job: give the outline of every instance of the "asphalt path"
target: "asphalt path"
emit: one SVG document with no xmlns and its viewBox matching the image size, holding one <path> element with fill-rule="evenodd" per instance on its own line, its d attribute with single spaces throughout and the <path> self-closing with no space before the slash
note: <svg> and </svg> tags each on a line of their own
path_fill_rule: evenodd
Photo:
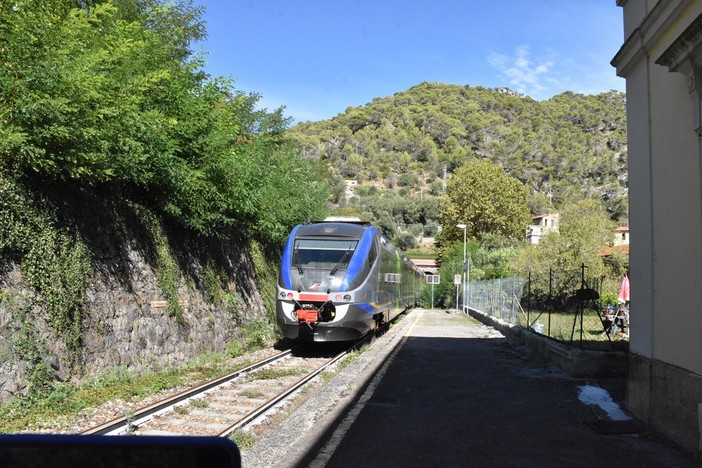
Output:
<svg viewBox="0 0 702 468">
<path fill-rule="evenodd" d="M 623 399 L 624 379 L 586 380 L 572 378 L 546 362 L 535 360 L 527 348 L 505 338 L 499 333 L 460 313 L 451 314 L 441 311 L 416 311 L 404 320 L 413 320 L 386 362 L 363 389 L 361 395 L 322 437 L 323 442 L 300 464 L 318 467 L 486 467 L 699 467 L 700 463 L 694 456 L 648 431 L 635 421 L 612 421 L 601 408 L 583 403 L 579 397 L 584 386 L 605 388 L 616 401 Z"/>
</svg>

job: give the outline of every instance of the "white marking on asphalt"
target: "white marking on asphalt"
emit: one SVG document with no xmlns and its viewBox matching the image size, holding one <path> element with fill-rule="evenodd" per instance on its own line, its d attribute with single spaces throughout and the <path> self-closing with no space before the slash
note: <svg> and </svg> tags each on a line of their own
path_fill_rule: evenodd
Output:
<svg viewBox="0 0 702 468">
<path fill-rule="evenodd" d="M 632 418 L 624 413 L 616 402 L 614 402 L 608 392 L 604 389 L 600 387 L 588 385 L 578 387 L 580 391 L 579 396 L 580 401 L 588 405 L 594 405 L 598 406 L 607 413 L 607 414 L 612 420 L 619 421 L 630 420 Z"/>
<path fill-rule="evenodd" d="M 418 314 L 398 345 L 393 351 L 373 379 L 355 406 L 349 412 L 316 457 L 309 466 L 311 468 L 324 468 L 363 409 L 372 396 L 387 370 L 399 351 L 404 345 L 419 317 Z"/>
</svg>

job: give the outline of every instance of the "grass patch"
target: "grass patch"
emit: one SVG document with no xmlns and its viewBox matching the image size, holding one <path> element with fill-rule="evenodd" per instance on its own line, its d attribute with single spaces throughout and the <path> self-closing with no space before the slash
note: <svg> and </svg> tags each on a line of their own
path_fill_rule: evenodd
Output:
<svg viewBox="0 0 702 468">
<path fill-rule="evenodd" d="M 265 393 L 261 392 L 262 391 L 249 390 L 245 390 L 240 394 L 243 396 L 247 398 L 254 399 L 259 399 L 265 396 Z"/>
<path fill-rule="evenodd" d="M 195 400 L 191 400 L 190 405 L 195 408 L 202 409 L 209 407 L 209 403 L 201 399 L 193 399 Z"/>
<path fill-rule="evenodd" d="M 249 375 L 249 380 L 270 380 L 289 376 L 293 376 L 300 375 L 306 372 L 302 369 L 284 369 L 264 368 Z"/>
<path fill-rule="evenodd" d="M 328 382 L 334 377 L 337 375 L 337 372 L 325 370 L 326 371 L 323 371 L 319 374 L 321 379 L 323 383 L 327 383 Z"/>
<path fill-rule="evenodd" d="M 529 317 L 533 328 L 535 323 L 543 324 L 543 334 L 564 342 L 571 342 L 571 335 L 574 341 L 580 341 L 580 336 L 581 324 L 580 317 L 573 312 L 550 312 L 550 332 L 549 329 L 549 313 L 540 311 L 531 311 Z M 604 327 L 595 309 L 586 309 L 583 313 L 582 323 L 583 341 L 600 341 L 604 342 L 608 341 L 608 337 L 604 332 Z M 517 321 L 517 325 L 527 328 L 527 315 L 519 313 Z"/>
<path fill-rule="evenodd" d="M 336 367 L 336 373 L 340 372 L 344 369 L 359 357 L 364 352 L 365 352 L 369 345 L 365 345 L 360 348 L 356 350 L 353 350 L 347 354 L 347 355 L 337 362 Z"/>
<path fill-rule="evenodd" d="M 236 443 L 239 448 L 243 450 L 248 449 L 252 447 L 256 441 L 255 435 L 247 431 L 237 430 L 229 438 Z"/>
</svg>

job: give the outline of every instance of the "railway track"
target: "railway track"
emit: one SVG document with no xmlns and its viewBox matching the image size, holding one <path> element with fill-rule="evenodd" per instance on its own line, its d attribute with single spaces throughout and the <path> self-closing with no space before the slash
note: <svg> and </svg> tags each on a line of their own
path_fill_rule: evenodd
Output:
<svg viewBox="0 0 702 468">
<path fill-rule="evenodd" d="M 352 350 L 359 344 L 336 354 L 332 357 L 315 355 L 303 350 L 290 350 L 282 352 L 231 374 L 185 391 L 171 397 L 85 431 L 81 434 L 124 435 L 178 435 L 219 436 L 224 437 L 262 417 Z"/>
</svg>

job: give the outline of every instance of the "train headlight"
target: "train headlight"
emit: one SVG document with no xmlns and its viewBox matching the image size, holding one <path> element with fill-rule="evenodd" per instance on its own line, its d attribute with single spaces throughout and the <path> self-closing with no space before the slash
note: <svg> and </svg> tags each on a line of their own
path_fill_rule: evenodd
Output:
<svg viewBox="0 0 702 468">
<path fill-rule="evenodd" d="M 287 298 L 286 297 L 286 293 L 285 292 L 281 292 L 280 294 L 280 298 L 283 299 Z"/>
<path fill-rule="evenodd" d="M 344 295 L 343 299 L 348 302 L 351 301 L 352 297 L 350 294 L 345 294 L 347 295 Z"/>
<path fill-rule="evenodd" d="M 293 297 L 293 293 L 292 292 L 288 292 L 287 294 L 287 298 L 290 299 L 294 298 Z"/>
</svg>

